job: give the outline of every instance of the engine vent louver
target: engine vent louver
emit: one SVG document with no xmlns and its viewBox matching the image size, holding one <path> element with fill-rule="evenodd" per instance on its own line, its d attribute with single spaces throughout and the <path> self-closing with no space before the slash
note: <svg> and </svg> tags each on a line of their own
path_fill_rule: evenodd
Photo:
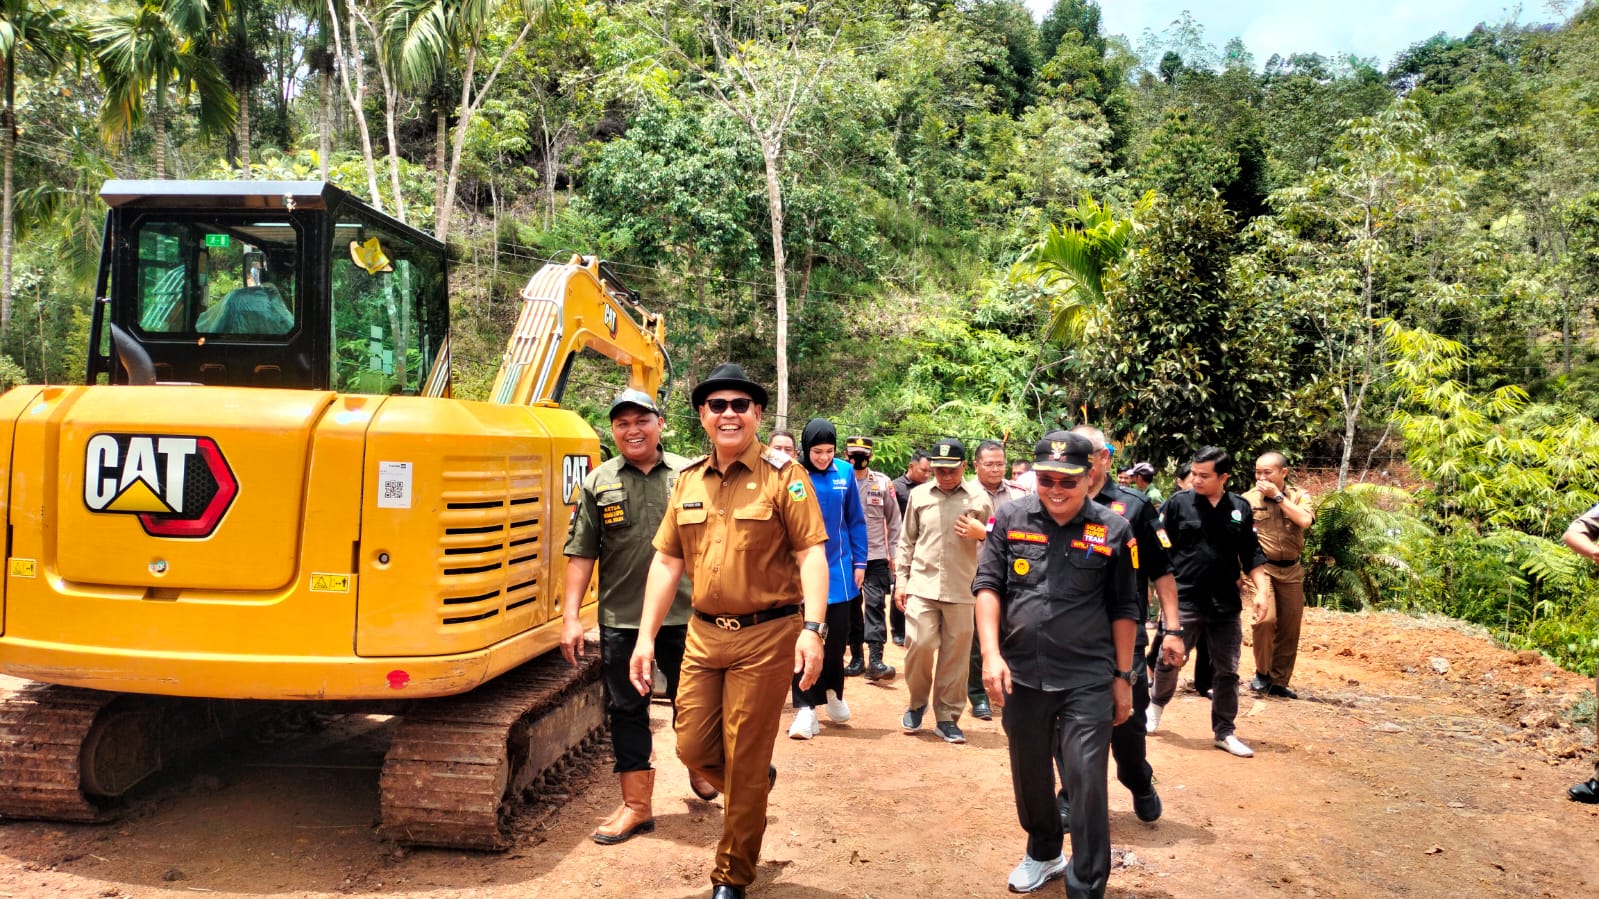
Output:
<svg viewBox="0 0 1599 899">
<path fill-rule="evenodd" d="M 452 457 L 446 460 L 444 503 L 438 559 L 441 589 L 440 623 L 446 626 L 483 626 L 538 599 L 544 527 L 540 511 L 546 488 L 541 457 Z"/>
</svg>

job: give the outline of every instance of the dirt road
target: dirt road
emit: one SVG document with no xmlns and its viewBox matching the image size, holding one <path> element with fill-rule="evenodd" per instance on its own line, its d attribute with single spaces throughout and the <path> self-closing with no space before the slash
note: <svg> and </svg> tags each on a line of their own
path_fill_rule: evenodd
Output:
<svg viewBox="0 0 1599 899">
<path fill-rule="evenodd" d="M 1150 745 L 1166 815 L 1151 826 L 1136 821 L 1125 789 L 1111 785 L 1112 834 L 1117 858 L 1111 897 L 1599 896 L 1599 808 L 1566 802 L 1564 789 L 1591 771 L 1593 732 L 1568 723 L 1567 710 L 1593 683 L 1444 624 L 1388 615 L 1336 615 L 1311 611 L 1296 681 L 1301 701 L 1242 699 L 1238 731 L 1258 752 L 1253 760 L 1236 759 L 1210 747 L 1207 702 L 1180 692 Z M 672 753 L 665 708 L 657 707 L 657 832 L 616 847 L 597 847 L 586 836 L 618 799 L 607 760 L 573 782 L 570 794 L 522 812 L 517 847 L 502 855 L 400 849 L 374 836 L 378 767 L 388 731 L 381 719 L 339 719 L 318 733 L 288 734 L 207 768 L 169 779 L 142 793 L 123 820 L 101 828 L 21 822 L 0 823 L 0 897 L 300 896 L 471 897 L 476 899 L 705 896 L 713 844 L 720 829 L 720 804 L 694 800 Z M 874 687 L 852 678 L 845 693 L 856 717 L 807 743 L 781 739 L 763 861 L 753 896 L 788 899 L 1004 896 L 1006 875 L 1024 851 L 1012 804 L 1003 733 L 997 724 L 963 720 L 970 742 L 961 747 L 899 732 L 904 686 Z"/>
</svg>

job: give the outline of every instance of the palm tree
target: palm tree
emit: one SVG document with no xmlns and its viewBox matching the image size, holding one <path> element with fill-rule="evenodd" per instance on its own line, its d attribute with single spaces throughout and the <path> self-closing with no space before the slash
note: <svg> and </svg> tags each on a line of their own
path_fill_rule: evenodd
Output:
<svg viewBox="0 0 1599 899">
<path fill-rule="evenodd" d="M 453 68 L 460 72 L 461 81 L 457 120 L 444 187 L 435 216 L 435 235 L 442 240 L 447 238 L 465 142 L 471 121 L 492 89 L 506 59 L 512 57 L 528 37 L 538 16 L 548 14 L 549 7 L 559 0 L 390 0 L 385 10 L 390 50 L 398 63 L 396 67 L 401 89 L 412 90 L 428 87 L 443 79 L 445 69 Z M 504 7 L 517 8 L 527 18 L 519 32 L 502 51 L 482 83 L 478 83 L 479 50 L 496 10 Z M 438 125 L 442 130 L 448 121 L 441 115 Z"/>
<path fill-rule="evenodd" d="M 166 113 L 171 88 L 175 83 L 184 99 L 196 94 L 199 101 L 199 124 L 203 135 L 222 135 L 234 127 L 238 110 L 237 101 L 219 70 L 207 55 L 205 45 L 210 33 L 212 14 L 206 0 L 142 0 L 138 8 L 130 14 L 105 18 L 91 26 L 91 35 L 107 94 L 101 114 L 101 130 L 108 140 L 124 139 L 145 121 L 145 97 L 154 90 L 152 125 L 155 132 L 155 177 L 165 178 Z"/>
<path fill-rule="evenodd" d="M 13 292 L 12 272 L 14 235 L 14 158 L 18 131 L 15 107 L 15 94 L 18 58 L 25 52 L 54 72 L 68 59 L 80 59 L 86 50 L 86 39 L 81 27 L 66 10 L 47 7 L 41 0 L 0 0 L 0 75 L 4 80 L 3 108 L 0 112 L 0 153 L 3 157 L 3 187 L 0 198 L 0 333 L 8 328 L 12 314 Z"/>
<path fill-rule="evenodd" d="M 1010 270 L 1010 281 L 1032 285 L 1048 298 L 1051 316 L 1044 335 L 1050 341 L 1066 344 L 1089 343 L 1103 333 L 1109 322 L 1104 280 L 1114 266 L 1126 258 L 1138 226 L 1136 221 L 1153 207 L 1154 194 L 1146 193 L 1135 205 L 1130 217 L 1118 218 L 1107 205 L 1085 197 L 1071 212 L 1075 220 L 1062 229 L 1051 224 L 1047 237 L 1027 249 Z"/>
</svg>

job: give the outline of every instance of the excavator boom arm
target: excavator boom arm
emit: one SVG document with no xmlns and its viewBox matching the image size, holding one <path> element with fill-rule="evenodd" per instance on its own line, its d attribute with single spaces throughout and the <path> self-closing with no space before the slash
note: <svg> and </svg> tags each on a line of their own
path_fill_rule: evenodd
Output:
<svg viewBox="0 0 1599 899">
<path fill-rule="evenodd" d="M 500 404 L 558 403 L 565 383 L 565 374 L 574 355 L 591 348 L 628 369 L 628 386 L 658 397 L 671 369 L 665 348 L 663 321 L 639 306 L 636 299 L 596 257 L 575 256 L 565 264 L 549 263 L 539 270 L 522 290 L 523 308 L 508 343 L 490 400 Z"/>
</svg>

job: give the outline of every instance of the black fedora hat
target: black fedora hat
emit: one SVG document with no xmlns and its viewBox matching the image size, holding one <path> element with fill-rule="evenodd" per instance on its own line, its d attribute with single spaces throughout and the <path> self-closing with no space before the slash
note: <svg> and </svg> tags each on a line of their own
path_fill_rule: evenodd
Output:
<svg viewBox="0 0 1599 899">
<path fill-rule="evenodd" d="M 721 390 L 736 390 L 748 394 L 754 402 L 764 408 L 769 404 L 769 394 L 765 388 L 749 379 L 739 364 L 729 362 L 721 365 L 714 369 L 707 378 L 694 387 L 691 393 L 691 403 L 697 410 L 711 393 Z"/>
</svg>

